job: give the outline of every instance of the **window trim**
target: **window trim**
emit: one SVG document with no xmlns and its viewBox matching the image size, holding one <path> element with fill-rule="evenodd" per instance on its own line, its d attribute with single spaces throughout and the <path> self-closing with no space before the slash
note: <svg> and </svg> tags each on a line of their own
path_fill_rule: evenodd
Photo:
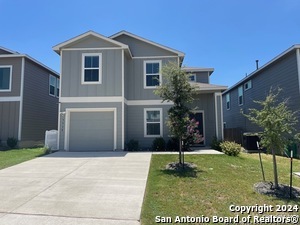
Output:
<svg viewBox="0 0 300 225">
<path fill-rule="evenodd" d="M 144 89 L 154 89 L 158 86 L 147 86 L 147 81 L 146 77 L 147 79 L 146 67 L 147 63 L 159 63 L 159 73 L 156 75 L 159 75 L 159 86 L 161 85 L 162 81 L 161 69 L 162 65 L 162 60 L 145 60 L 144 63 L 143 73 L 144 79 Z M 157 74 L 153 74 L 151 75 L 155 75 Z"/>
<path fill-rule="evenodd" d="M 60 90 L 60 80 L 57 76 L 56 78 L 56 97 L 59 98 Z"/>
<path fill-rule="evenodd" d="M 0 92 L 11 92 L 12 90 L 12 70 L 13 66 L 11 65 L 0 65 L 0 68 L 9 68 L 10 70 L 10 75 L 9 73 L 10 77 L 9 84 L 9 88 L 7 89 L 0 89 Z"/>
<path fill-rule="evenodd" d="M 230 108 L 230 93 L 227 93 L 225 99 L 226 97 L 226 109 L 229 110 L 230 110 L 231 106 Z"/>
<path fill-rule="evenodd" d="M 243 91 L 243 85 L 240 85 L 238 88 L 238 105 L 240 106 L 244 104 L 244 100 L 243 97 L 244 96 Z M 242 103 L 240 103 L 240 102 L 239 98 L 240 100 L 240 96 L 242 100 Z M 241 91 L 241 96 L 240 93 L 240 89 Z"/>
<path fill-rule="evenodd" d="M 246 91 L 252 88 L 252 81 L 250 80 L 245 83 L 244 84 L 244 90 Z M 246 84 L 248 84 L 248 88 L 246 88 Z"/>
<path fill-rule="evenodd" d="M 56 97 L 57 87 L 56 89 L 57 83 L 57 77 L 51 74 L 49 74 L 49 95 L 53 97 Z M 51 94 L 50 91 L 50 89 L 51 91 L 50 86 L 54 86 L 52 85 L 51 84 L 51 77 L 54 77 L 55 81 L 54 90 L 54 94 Z"/>
<path fill-rule="evenodd" d="M 163 135 L 163 129 L 162 112 L 163 114 L 162 108 L 144 108 L 144 137 L 162 137 Z M 147 112 L 149 111 L 159 111 L 160 113 L 160 134 L 158 135 L 147 135 L 147 124 L 152 122 L 147 122 Z M 159 122 L 154 122 L 157 123 Z M 152 123 L 154 123 L 153 121 Z"/>
<path fill-rule="evenodd" d="M 94 84 L 102 84 L 102 53 L 83 53 L 82 56 L 82 61 L 81 65 L 82 69 L 81 74 L 81 84 L 87 85 Z M 99 67 L 97 68 L 99 70 L 99 80 L 97 81 L 89 82 L 84 80 L 85 74 L 84 75 L 85 69 L 86 69 L 84 65 L 85 65 L 85 57 L 88 56 L 98 56 L 99 58 Z M 96 68 L 91 68 L 93 69 L 97 69 Z"/>
</svg>

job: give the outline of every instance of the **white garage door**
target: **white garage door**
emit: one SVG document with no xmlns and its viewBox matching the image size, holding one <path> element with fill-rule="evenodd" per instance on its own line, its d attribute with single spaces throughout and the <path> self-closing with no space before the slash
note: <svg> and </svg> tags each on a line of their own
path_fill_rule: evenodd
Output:
<svg viewBox="0 0 300 225">
<path fill-rule="evenodd" d="M 114 112 L 70 112 L 69 142 L 69 151 L 93 151 L 114 150 Z"/>
</svg>

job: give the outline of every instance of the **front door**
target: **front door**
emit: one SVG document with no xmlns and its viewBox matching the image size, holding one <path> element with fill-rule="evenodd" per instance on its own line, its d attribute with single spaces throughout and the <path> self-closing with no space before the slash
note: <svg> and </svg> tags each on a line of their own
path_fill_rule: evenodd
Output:
<svg viewBox="0 0 300 225">
<path fill-rule="evenodd" d="M 197 146 L 204 146 L 205 143 L 204 129 L 205 131 L 204 126 L 204 111 L 195 111 L 194 113 L 190 114 L 190 119 L 195 119 L 199 124 L 198 123 L 198 128 L 197 128 L 199 132 L 204 138 L 204 140 L 201 142 L 194 145 Z"/>
</svg>

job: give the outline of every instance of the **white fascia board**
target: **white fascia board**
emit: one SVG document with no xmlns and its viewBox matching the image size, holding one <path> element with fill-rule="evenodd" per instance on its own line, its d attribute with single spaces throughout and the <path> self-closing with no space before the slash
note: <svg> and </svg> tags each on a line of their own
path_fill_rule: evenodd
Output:
<svg viewBox="0 0 300 225">
<path fill-rule="evenodd" d="M 156 105 L 174 105 L 174 103 L 172 102 L 162 102 L 162 100 L 129 100 L 125 99 L 125 104 L 127 104 L 129 106 L 137 106 L 141 105 L 145 106 Z"/>
<path fill-rule="evenodd" d="M 109 38 L 113 39 L 117 37 L 122 35 L 126 35 L 141 41 L 155 46 L 160 48 L 174 53 L 181 57 L 183 57 L 186 55 L 182 52 L 163 45 L 157 43 L 141 37 L 131 33 L 123 30 L 109 37 Z"/>
<path fill-rule="evenodd" d="M 93 31 L 89 31 L 70 39 L 57 45 L 53 46 L 53 48 L 52 49 L 59 54 L 60 54 L 60 50 L 64 47 L 70 44 L 86 37 L 90 35 L 91 35 L 100 39 L 104 40 L 113 44 L 119 46 L 123 48 L 128 48 L 128 46 L 120 42 L 114 40 L 110 38 L 104 36 L 100 34 Z"/>
<path fill-rule="evenodd" d="M 0 102 L 12 102 L 21 101 L 21 96 L 11 96 L 7 97 L 0 97 Z"/>
</svg>

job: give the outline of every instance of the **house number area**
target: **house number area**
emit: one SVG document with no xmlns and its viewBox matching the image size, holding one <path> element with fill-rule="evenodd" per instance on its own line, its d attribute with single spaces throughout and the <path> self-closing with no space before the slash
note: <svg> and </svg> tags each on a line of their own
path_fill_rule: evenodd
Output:
<svg viewBox="0 0 300 225">
<path fill-rule="evenodd" d="M 229 205 L 229 211 L 238 215 L 225 217 L 223 216 L 211 216 L 209 217 L 204 215 L 198 216 L 174 216 L 176 217 L 156 216 L 155 219 L 155 223 L 172 224 L 181 224 L 185 223 L 198 224 L 299 224 L 299 205 L 265 205 L 257 205 L 249 206 Z M 276 215 L 262 215 L 269 212 L 274 212 L 279 214 Z M 249 215 L 253 213 L 256 215 Z"/>
</svg>

